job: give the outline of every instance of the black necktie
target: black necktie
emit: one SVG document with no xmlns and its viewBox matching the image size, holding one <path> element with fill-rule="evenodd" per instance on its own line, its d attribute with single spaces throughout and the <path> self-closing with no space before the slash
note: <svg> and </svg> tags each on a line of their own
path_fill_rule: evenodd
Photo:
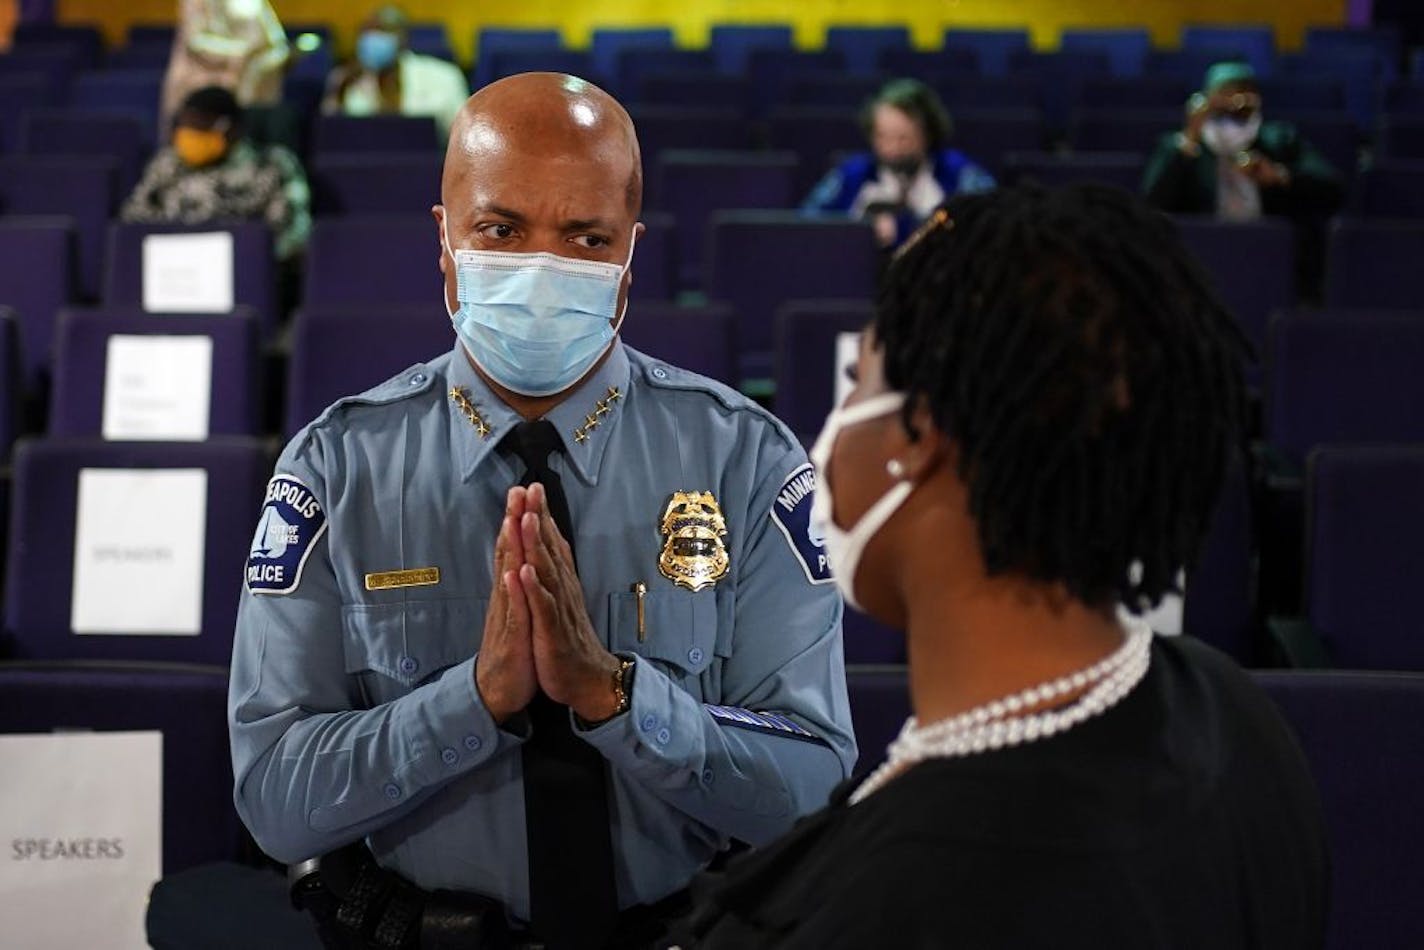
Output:
<svg viewBox="0 0 1424 950">
<path fill-rule="evenodd" d="M 606 763 L 598 751 L 571 731 L 569 707 L 555 703 L 541 691 L 527 709 L 533 733 L 522 749 L 532 928 L 551 950 L 603 947 L 611 936 L 618 910 L 607 797 Z M 549 456 L 563 447 L 553 424 L 546 420 L 520 423 L 505 440 L 527 469 L 521 484 L 541 483 L 545 488 L 552 519 L 572 548 L 574 539 L 568 504 L 559 475 L 548 467 Z"/>
</svg>

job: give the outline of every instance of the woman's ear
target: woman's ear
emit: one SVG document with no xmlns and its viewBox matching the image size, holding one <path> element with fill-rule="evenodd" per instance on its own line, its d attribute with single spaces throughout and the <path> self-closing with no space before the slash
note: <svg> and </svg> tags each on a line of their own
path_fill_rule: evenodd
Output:
<svg viewBox="0 0 1424 950">
<path fill-rule="evenodd" d="M 939 429 L 923 397 L 916 400 L 908 421 L 900 430 L 904 438 L 903 444 L 892 454 L 892 461 L 900 471 L 898 478 L 916 483 L 924 482 L 931 473 L 948 459 L 952 450 L 952 445 L 948 436 Z"/>
</svg>

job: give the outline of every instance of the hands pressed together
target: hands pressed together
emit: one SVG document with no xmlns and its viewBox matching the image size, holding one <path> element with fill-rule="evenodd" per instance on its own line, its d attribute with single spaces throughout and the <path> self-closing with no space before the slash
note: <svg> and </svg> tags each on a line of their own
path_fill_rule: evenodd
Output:
<svg viewBox="0 0 1424 950">
<path fill-rule="evenodd" d="M 494 584 L 475 670 L 476 685 L 484 704 L 498 724 L 525 708 L 541 688 L 554 701 L 568 706 L 588 722 L 606 719 L 618 709 L 612 681 L 621 663 L 603 645 L 590 622 L 571 548 L 554 523 L 542 484 L 510 488 L 504 517 L 494 553 Z"/>
</svg>

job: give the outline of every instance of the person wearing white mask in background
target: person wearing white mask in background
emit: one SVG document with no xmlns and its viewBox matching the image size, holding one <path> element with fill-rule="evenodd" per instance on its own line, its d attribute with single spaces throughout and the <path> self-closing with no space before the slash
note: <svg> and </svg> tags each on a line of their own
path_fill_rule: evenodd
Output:
<svg viewBox="0 0 1424 950">
<path fill-rule="evenodd" d="M 408 43 L 409 18 L 399 6 L 390 3 L 375 10 L 362 25 L 357 39 L 355 61 L 336 68 L 329 77 L 322 108 L 327 113 L 339 112 L 355 116 L 386 114 L 434 117 L 441 141 L 445 141 L 454 119 L 470 94 L 465 74 L 457 65 L 442 59 L 412 52 Z"/>
<path fill-rule="evenodd" d="M 162 91 L 160 134 L 167 132 L 181 104 L 197 89 L 216 86 L 231 90 L 241 107 L 270 106 L 280 102 L 284 72 L 290 58 L 290 47 L 283 27 L 269 0 L 182 0 L 179 6 L 178 28 Z"/>
<path fill-rule="evenodd" d="M 734 390 L 628 348 L 620 340 L 641 232 L 642 166 L 632 120 L 611 96 L 575 76 L 532 72 L 491 83 L 470 99 L 453 126 L 431 238 L 432 318 L 452 321 L 451 348 L 365 393 L 340 400 L 302 430 L 280 456 L 252 542 L 235 636 L 229 707 L 237 809 L 263 851 L 298 868 L 299 896 L 332 946 L 366 947 L 371 926 L 390 938 L 380 946 L 498 946 L 490 930 L 514 929 L 518 945 L 564 949 L 643 946 L 678 908 L 686 881 L 735 842 L 764 845 L 822 803 L 855 761 L 842 657 L 841 602 L 808 526 L 816 480 L 799 441 L 774 417 Z M 447 942 L 420 943 L 437 926 Z"/>
<path fill-rule="evenodd" d="M 843 406 L 833 411 L 811 454 L 821 480 L 813 513 L 845 599 L 907 636 L 912 711 L 884 764 L 863 781 L 843 783 L 825 808 L 781 840 L 693 883 L 698 903 L 667 944 L 690 950 L 858 950 L 862 948 L 1320 948 L 1324 938 L 1328 860 L 1320 806 L 1303 756 L 1266 695 L 1224 655 L 1187 636 L 1155 637 L 1142 617 L 1195 561 L 1229 458 L 1239 449 L 1247 410 L 1240 368 L 1246 344 L 1165 218 L 1120 189 L 1086 185 L 1051 192 L 1032 184 L 951 199 L 892 261 Z"/>
</svg>

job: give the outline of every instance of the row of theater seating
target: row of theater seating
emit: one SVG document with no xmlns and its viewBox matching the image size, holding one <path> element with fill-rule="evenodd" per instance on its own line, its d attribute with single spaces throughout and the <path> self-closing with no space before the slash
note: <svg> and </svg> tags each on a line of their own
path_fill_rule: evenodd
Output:
<svg viewBox="0 0 1424 950">
<path fill-rule="evenodd" d="M 1410 950 L 1424 944 L 1424 916 L 1417 912 L 1417 896 L 1424 891 L 1424 863 L 1416 859 L 1424 844 L 1424 818 L 1417 806 L 1418 787 L 1424 781 L 1418 749 L 1424 746 L 1424 674 L 1265 672 L 1255 674 L 1297 735 L 1321 794 L 1331 858 L 1328 950 Z M 163 733 L 163 870 L 167 875 L 210 861 L 235 859 L 249 854 L 232 802 L 232 778 L 225 725 L 226 676 L 223 670 L 175 670 L 142 666 L 121 670 L 57 668 L 38 670 L 0 664 L 0 694 L 10 700 L 0 705 L 0 733 L 43 732 L 55 729 L 157 730 Z M 877 764 L 910 709 L 904 667 L 850 667 L 847 677 L 853 722 L 861 755 L 856 774 L 864 775 Z"/>
</svg>

